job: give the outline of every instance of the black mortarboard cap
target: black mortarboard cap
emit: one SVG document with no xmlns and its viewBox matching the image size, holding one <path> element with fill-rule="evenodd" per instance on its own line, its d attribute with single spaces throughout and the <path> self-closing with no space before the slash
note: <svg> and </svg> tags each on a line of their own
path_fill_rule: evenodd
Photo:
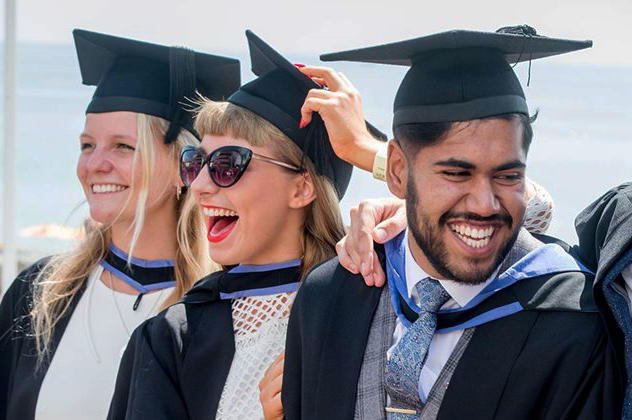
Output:
<svg viewBox="0 0 632 420">
<path fill-rule="evenodd" d="M 314 112 L 311 123 L 300 130 L 301 108 L 310 89 L 322 88 L 251 31 L 247 30 L 246 34 L 249 45 L 252 70 L 258 78 L 242 86 L 239 90 L 229 97 L 228 101 L 251 111 L 270 122 L 294 142 L 313 163 L 318 173 L 330 179 L 333 183 L 340 199 L 345 194 L 352 172 L 352 166 L 336 156 L 330 143 L 324 123 L 318 114 Z M 367 126 L 375 137 L 385 136 L 367 123 Z"/>
<path fill-rule="evenodd" d="M 464 30 L 454 30 L 384 45 L 321 55 L 322 61 L 335 61 L 339 60 L 411 66 L 401 83 L 395 98 L 393 127 L 411 123 L 463 121 L 511 113 L 519 113 L 528 115 L 529 111 L 521 85 L 510 64 L 556 55 L 591 47 L 593 42 L 551 38 L 538 35 L 534 29 L 526 25 L 521 26 L 500 28 L 497 32 L 483 32 Z"/>
<path fill-rule="evenodd" d="M 85 113 L 97 113 L 119 111 L 129 111 L 147 114 L 163 118 L 171 122 L 164 141 L 168 143 L 176 139 L 181 127 L 196 135 L 193 125 L 193 115 L 190 111 L 191 105 L 190 99 L 194 99 L 197 91 L 204 96 L 216 100 L 224 99 L 237 90 L 240 84 L 240 69 L 238 60 L 225 57 L 195 52 L 181 47 L 171 47 L 82 30 L 76 28 L 73 32 L 83 83 L 98 86 Z"/>
</svg>

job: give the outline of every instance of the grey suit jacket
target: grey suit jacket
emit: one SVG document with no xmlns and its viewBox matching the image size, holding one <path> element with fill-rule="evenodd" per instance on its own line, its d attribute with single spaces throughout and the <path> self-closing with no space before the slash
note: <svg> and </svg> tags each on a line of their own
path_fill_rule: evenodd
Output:
<svg viewBox="0 0 632 420">
<path fill-rule="evenodd" d="M 387 406 L 387 398 L 384 386 L 384 375 L 386 364 L 386 354 L 391 345 L 395 326 L 396 315 L 392 307 L 390 293 L 388 287 L 384 287 L 378 306 L 372 321 L 358 382 L 354 418 L 361 420 L 386 419 L 385 407 Z M 460 359 L 475 331 L 475 328 L 466 329 L 442 370 L 429 395 L 426 404 L 421 408 L 420 420 L 436 419 L 440 406 L 453 374 L 457 367 Z M 499 272 L 503 272 L 528 253 L 543 244 L 534 238 L 525 230 L 521 230 L 516 242 L 503 262 Z"/>
</svg>

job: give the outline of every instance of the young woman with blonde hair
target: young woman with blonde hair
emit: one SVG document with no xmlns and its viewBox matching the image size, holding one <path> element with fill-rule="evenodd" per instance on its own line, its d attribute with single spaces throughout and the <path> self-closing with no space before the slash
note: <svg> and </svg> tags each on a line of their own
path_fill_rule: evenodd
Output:
<svg viewBox="0 0 632 420">
<path fill-rule="evenodd" d="M 59 418 L 88 419 L 102 418 L 106 415 L 121 354 L 134 328 L 161 309 L 179 300 L 197 278 L 211 270 L 206 241 L 203 235 L 203 217 L 191 194 L 182 189 L 178 174 L 178 159 L 183 148 L 199 144 L 192 126 L 192 117 L 183 104 L 197 91 L 221 99 L 239 86 L 239 63 L 235 60 L 75 29 L 74 36 L 84 84 L 98 86 L 87 110 L 84 130 L 81 135 L 77 174 L 90 209 L 90 217 L 85 224 L 85 237 L 71 252 L 40 261 L 22 272 L 8 291 L 0 307 L 0 419 L 48 419 Z"/>
<path fill-rule="evenodd" d="M 181 155 L 181 172 L 184 183 L 189 185 L 206 217 L 210 257 L 224 268 L 204 278 L 177 304 L 144 323 L 134 333 L 122 360 L 109 419 L 151 419 L 261 418 L 263 414 L 259 400 L 258 384 L 266 369 L 283 351 L 290 308 L 301 280 L 312 267 L 335 255 L 335 244 L 344 234 L 338 203 L 347 187 L 353 167 L 336 157 L 328 139 L 324 124 L 317 116 L 308 127 L 300 127 L 300 110 L 309 90 L 319 86 L 253 34 L 248 31 L 253 70 L 259 77 L 241 88 L 224 102 L 205 101 L 197 112 L 196 127 L 202 138 L 201 148 L 186 148 Z"/>
</svg>

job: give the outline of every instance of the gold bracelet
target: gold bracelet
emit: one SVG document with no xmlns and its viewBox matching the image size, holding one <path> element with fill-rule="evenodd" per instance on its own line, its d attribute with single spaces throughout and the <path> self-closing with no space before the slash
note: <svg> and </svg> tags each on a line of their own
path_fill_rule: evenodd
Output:
<svg viewBox="0 0 632 420">
<path fill-rule="evenodd" d="M 387 147 L 380 147 L 375 155 L 373 164 L 372 173 L 374 178 L 382 181 L 386 181 L 387 157 Z M 385 146 L 388 144 L 386 142 Z"/>
</svg>

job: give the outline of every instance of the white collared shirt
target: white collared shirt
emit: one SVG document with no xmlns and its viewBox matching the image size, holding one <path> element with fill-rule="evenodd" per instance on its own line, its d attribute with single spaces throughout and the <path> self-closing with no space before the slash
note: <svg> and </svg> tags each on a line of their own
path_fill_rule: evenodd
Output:
<svg viewBox="0 0 632 420">
<path fill-rule="evenodd" d="M 434 384 L 462 335 L 462 329 L 450 332 L 435 334 L 432 339 L 420 377 L 420 381 L 422 402 L 425 402 Z M 448 309 L 464 307 L 469 302 L 496 277 L 494 273 L 486 282 L 476 285 L 467 285 L 448 280 L 439 280 L 439 282 L 451 297 L 440 309 Z M 421 302 L 415 288 L 416 283 L 425 278 L 430 277 L 415 261 L 410 250 L 409 241 L 409 231 L 407 230 L 404 238 L 405 248 L 405 271 L 408 294 L 417 305 Z M 393 349 L 408 329 L 397 318 L 395 330 L 393 334 L 393 343 L 387 352 L 387 358 L 390 358 Z"/>
</svg>

